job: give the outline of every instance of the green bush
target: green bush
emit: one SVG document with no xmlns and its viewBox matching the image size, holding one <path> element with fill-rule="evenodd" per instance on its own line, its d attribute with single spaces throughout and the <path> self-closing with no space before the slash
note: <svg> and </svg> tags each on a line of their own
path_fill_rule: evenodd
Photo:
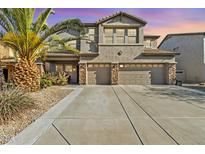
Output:
<svg viewBox="0 0 205 154">
<path fill-rule="evenodd" d="M 41 89 L 42 88 L 46 88 L 52 86 L 53 83 L 52 78 L 50 74 L 45 74 L 41 77 L 40 82 Z"/>
<path fill-rule="evenodd" d="M 23 90 L 19 88 L 15 88 L 13 89 L 5 89 L 1 91 L 0 92 L 0 123 L 2 123 L 9 119 L 11 119 L 15 116 L 16 116 L 18 112 L 20 112 L 24 109 L 26 109 L 33 106 L 34 104 L 34 100 L 28 96 L 28 94 Z"/>
<path fill-rule="evenodd" d="M 58 73 L 54 75 L 51 75 L 50 73 L 48 74 L 44 74 L 41 78 L 40 82 L 41 88 L 46 88 L 53 85 L 64 85 L 68 84 L 68 75 L 67 77 L 66 73 Z"/>
<path fill-rule="evenodd" d="M 68 84 L 68 78 L 66 74 L 64 73 L 60 73 L 56 75 L 55 80 L 55 85 L 64 85 Z"/>
</svg>

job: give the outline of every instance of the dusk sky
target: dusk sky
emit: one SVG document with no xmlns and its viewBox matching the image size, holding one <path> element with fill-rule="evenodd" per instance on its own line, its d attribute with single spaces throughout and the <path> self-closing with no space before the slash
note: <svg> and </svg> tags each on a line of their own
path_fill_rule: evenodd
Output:
<svg viewBox="0 0 205 154">
<path fill-rule="evenodd" d="M 194 32 L 200 32 L 204 31 L 205 33 L 205 9 L 164 9 L 152 8 L 154 9 L 146 8 L 139 8 L 141 9 L 131 8 L 125 9 L 119 8 L 121 9 L 113 8 L 83 8 L 75 9 L 73 8 L 69 9 L 63 8 L 65 9 L 54 9 L 55 13 L 55 15 L 51 15 L 49 19 L 48 20 L 48 24 L 52 25 L 59 21 L 61 21 L 67 18 L 77 18 L 81 19 L 82 22 L 94 22 L 99 19 L 105 16 L 110 15 L 118 11 L 124 11 L 131 14 L 139 17 L 142 18 L 148 22 L 148 23 L 145 28 L 145 34 L 161 35 L 160 41 L 166 34 L 171 33 Z M 43 9 L 37 9 L 37 13 Z"/>
</svg>

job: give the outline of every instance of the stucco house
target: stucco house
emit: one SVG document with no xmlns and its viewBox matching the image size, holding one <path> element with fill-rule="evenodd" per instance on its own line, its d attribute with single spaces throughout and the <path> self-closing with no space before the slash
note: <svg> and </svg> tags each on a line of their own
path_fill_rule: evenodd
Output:
<svg viewBox="0 0 205 154">
<path fill-rule="evenodd" d="M 184 33 L 172 34 L 168 34 L 160 44 L 159 47 L 162 50 L 167 50 L 180 53 L 180 55 L 176 56 L 176 60 L 177 64 L 176 66 L 177 72 L 177 79 L 189 83 L 196 83 L 205 82 L 205 32 L 199 32 L 195 33 Z"/>
<path fill-rule="evenodd" d="M 66 52 L 57 52 L 53 51 L 48 53 L 46 57 L 45 67 L 47 72 L 67 71 L 71 76 L 71 83 L 87 84 L 91 85 L 96 84 L 106 84 L 110 85 L 121 84 L 128 84 L 132 85 L 139 84 L 175 84 L 176 74 L 176 66 L 175 57 L 176 53 L 160 49 L 157 48 L 157 40 L 160 36 L 144 35 L 144 28 L 147 22 L 140 18 L 123 12 L 118 12 L 116 13 L 105 17 L 93 23 L 84 23 L 86 31 L 85 37 L 88 38 L 70 42 L 70 44 L 74 47 L 80 50 L 80 54 L 77 55 Z M 66 35 L 71 35 L 68 29 L 58 35 L 66 38 Z"/>
</svg>

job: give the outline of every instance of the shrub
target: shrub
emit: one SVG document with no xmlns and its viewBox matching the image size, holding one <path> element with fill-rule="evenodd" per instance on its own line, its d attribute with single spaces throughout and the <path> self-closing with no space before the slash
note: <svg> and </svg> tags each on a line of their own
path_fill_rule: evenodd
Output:
<svg viewBox="0 0 205 154">
<path fill-rule="evenodd" d="M 0 123 L 2 123 L 9 119 L 13 119 L 14 116 L 18 114 L 17 113 L 34 105 L 34 100 L 29 97 L 25 91 L 19 88 L 16 88 L 12 89 L 4 89 L 4 90 L 0 92 Z"/>
<path fill-rule="evenodd" d="M 45 74 L 41 77 L 40 82 L 41 89 L 42 88 L 46 88 L 52 86 L 53 83 L 52 78 L 50 74 Z"/>
<path fill-rule="evenodd" d="M 49 74 L 51 73 L 47 74 L 44 74 L 41 78 L 40 82 L 41 88 L 46 88 L 53 85 L 64 85 L 68 84 L 68 76 L 67 74 L 62 72 L 63 73 L 58 73 L 54 75 Z"/>
<path fill-rule="evenodd" d="M 58 85 L 64 85 L 68 84 L 68 78 L 66 74 L 64 73 L 60 73 L 56 75 L 55 80 L 55 84 Z"/>
</svg>

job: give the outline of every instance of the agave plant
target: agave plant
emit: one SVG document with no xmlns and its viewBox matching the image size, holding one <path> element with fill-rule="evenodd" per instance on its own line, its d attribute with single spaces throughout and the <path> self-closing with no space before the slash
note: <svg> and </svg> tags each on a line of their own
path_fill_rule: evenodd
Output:
<svg viewBox="0 0 205 154">
<path fill-rule="evenodd" d="M 50 27 L 47 24 L 47 20 L 51 14 L 54 14 L 54 11 L 51 9 L 46 9 L 41 12 L 38 16 L 34 21 L 35 9 L 27 8 L 17 8 L 15 9 L 0 9 L 0 25 L 3 29 L 0 35 L 1 36 L 1 41 L 13 49 L 18 60 L 18 62 L 15 68 L 13 75 L 13 80 L 15 85 L 35 91 L 40 88 L 40 73 L 38 68 L 35 63 L 38 58 L 45 54 L 49 47 L 50 42 L 53 41 L 53 36 L 57 33 L 65 29 L 76 31 L 80 33 L 83 30 L 81 21 L 78 19 L 69 19 L 56 24 Z M 58 39 L 57 41 L 66 49 L 73 50 L 68 46 L 66 46 L 65 41 L 76 39 L 77 38 L 69 38 L 66 40 L 62 40 Z"/>
</svg>

